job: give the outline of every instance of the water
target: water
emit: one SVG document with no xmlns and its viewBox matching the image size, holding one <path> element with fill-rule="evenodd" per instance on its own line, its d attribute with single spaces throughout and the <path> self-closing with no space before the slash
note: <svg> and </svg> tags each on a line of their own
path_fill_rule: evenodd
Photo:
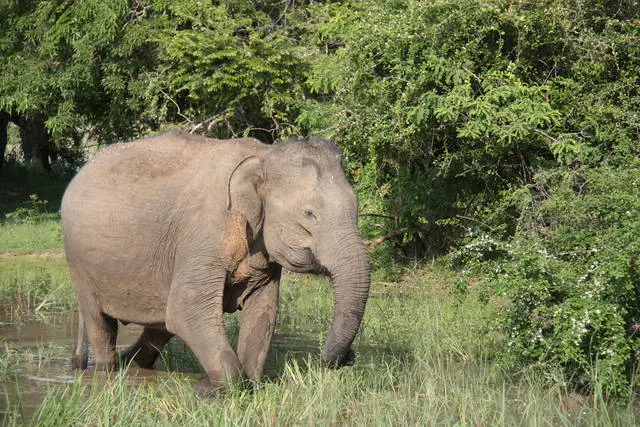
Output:
<svg viewBox="0 0 640 427">
<path fill-rule="evenodd" d="M 77 336 L 77 313 L 65 313 L 48 315 L 42 318 L 23 319 L 19 322 L 13 320 L 8 311 L 0 309 L 0 380 L 5 384 L 0 384 L 0 424 L 7 402 L 20 402 L 24 417 L 28 419 L 37 409 L 42 402 L 47 392 L 55 385 L 73 382 L 78 373 L 71 369 L 71 356 Z M 203 377 L 202 371 L 197 361 L 186 345 L 180 339 L 172 338 L 153 370 L 142 369 L 132 364 L 127 373 L 127 380 L 135 384 L 147 381 L 154 381 L 163 376 L 168 375 L 168 371 L 178 371 L 194 377 L 194 381 Z M 282 371 L 282 367 L 287 360 L 295 359 L 301 362 L 307 359 L 310 355 L 317 356 L 320 351 L 320 341 L 314 337 L 280 334 L 276 333 L 273 338 L 269 357 L 264 372 L 264 378 L 277 378 Z M 117 348 L 122 350 L 135 341 L 142 332 L 142 327 L 133 324 L 125 325 L 119 324 Z M 82 378 L 89 383 L 95 373 L 93 367 L 93 355 L 90 355 L 88 374 Z M 3 376 L 1 369 L 8 369 Z M 2 368 L 8 363 L 8 368 Z"/>
<path fill-rule="evenodd" d="M 72 382 L 76 374 L 71 368 L 71 354 L 75 344 L 77 333 L 77 313 L 54 314 L 43 317 L 14 322 L 5 311 L 0 319 L 0 357 L 18 362 L 9 364 L 9 371 L 0 393 L 3 399 L 7 397 L 13 402 L 20 401 L 24 413 L 27 417 L 37 409 L 47 392 L 53 385 Z M 119 328 L 118 341 L 118 348 L 122 348 L 135 341 L 143 329 L 135 324 Z M 130 373 L 133 379 L 148 377 L 144 370 L 132 369 Z M 1 402 L 0 408 L 7 402 Z M 89 365 L 90 373 L 93 367 Z"/>
</svg>

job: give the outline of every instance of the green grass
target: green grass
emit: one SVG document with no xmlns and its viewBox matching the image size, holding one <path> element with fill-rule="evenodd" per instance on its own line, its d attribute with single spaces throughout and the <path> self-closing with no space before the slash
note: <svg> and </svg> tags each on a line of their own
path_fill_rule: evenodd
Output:
<svg viewBox="0 0 640 427">
<path fill-rule="evenodd" d="M 495 357 L 502 344 L 501 335 L 491 332 L 491 314 L 495 307 L 479 304 L 472 299 L 449 292 L 452 273 L 442 269 L 410 271 L 401 284 L 374 283 L 362 329 L 355 345 L 358 358 L 355 366 L 334 371 L 321 368 L 317 362 L 317 353 L 330 318 L 332 296 L 327 282 L 308 276 L 286 275 L 283 282 L 277 335 L 293 337 L 292 346 L 274 347 L 266 381 L 254 390 L 234 388 L 216 400 L 202 401 L 194 395 L 192 387 L 199 375 L 181 373 L 198 371 L 197 361 L 180 345 L 171 345 L 157 366 L 170 366 L 176 370 L 142 382 L 124 371 L 112 376 L 89 373 L 77 377 L 73 383 L 53 385 L 29 423 L 39 425 L 406 425 L 634 425 L 639 418 L 635 400 L 615 404 L 604 401 L 599 393 L 581 395 L 569 389 L 561 377 L 552 372 L 543 375 L 531 373 L 504 373 Z M 15 369 L 28 361 L 31 366 L 68 354 L 68 349 L 45 348 L 39 356 L 32 350 L 6 353 L 3 382 L 11 384 Z M 19 424 L 25 421 L 14 393 L 4 423 Z M 317 343 L 306 354 L 295 351 L 296 336 L 303 342 Z M 237 317 L 229 316 L 229 333 L 237 335 Z"/>
<path fill-rule="evenodd" d="M 8 223 L 0 225 L 0 303 L 9 309 L 17 318 L 44 310 L 67 310 L 75 306 L 75 302 L 62 247 L 59 222 L 50 220 L 36 223 Z"/>
<path fill-rule="evenodd" d="M 60 223 L 56 220 L 48 220 L 44 221 L 31 223 L 4 223 L 0 229 L 0 255 L 16 255 L 43 252 L 47 252 L 55 254 L 62 254 L 62 239 Z"/>
<path fill-rule="evenodd" d="M 328 281 L 311 276 L 284 275 L 281 290 L 276 342 L 270 354 L 264 382 L 251 391 L 237 386 L 215 400 L 199 400 L 193 392 L 193 384 L 201 377 L 199 364 L 180 341 L 172 341 L 155 367 L 165 372 L 143 380 L 127 369 L 113 375 L 89 372 L 76 376 L 71 384 L 46 383 L 45 397 L 34 401 L 28 390 L 27 375 L 45 376 L 53 364 L 70 376 L 69 361 L 70 345 L 44 342 L 36 347 L 21 347 L 0 338 L 0 422 L 7 425 L 346 425 L 633 425 L 640 419 L 635 396 L 631 392 L 627 402 L 605 402 L 597 386 L 594 394 L 578 394 L 553 370 L 530 372 L 505 372 L 498 359 L 505 341 L 493 322 L 501 301 L 481 303 L 473 295 L 456 289 L 457 274 L 437 266 L 408 269 L 398 283 L 374 281 L 364 320 L 354 346 L 358 357 L 355 366 L 334 371 L 320 368 L 317 359 L 331 320 L 333 298 Z M 74 309 L 75 303 L 64 259 L 59 223 L 41 216 L 34 220 L 0 223 L 0 306 L 10 309 L 12 320 L 27 322 L 35 312 L 41 314 Z M 235 342 L 239 326 L 239 315 L 227 316 L 231 342 Z"/>
<path fill-rule="evenodd" d="M 59 221 L 59 208 L 63 192 L 72 175 L 72 171 L 67 171 L 55 169 L 48 173 L 36 167 L 28 167 L 8 161 L 0 171 L 0 305 L 18 319 L 43 310 L 67 310 L 75 306 L 75 300 L 71 289 L 62 247 L 61 227 Z"/>
</svg>

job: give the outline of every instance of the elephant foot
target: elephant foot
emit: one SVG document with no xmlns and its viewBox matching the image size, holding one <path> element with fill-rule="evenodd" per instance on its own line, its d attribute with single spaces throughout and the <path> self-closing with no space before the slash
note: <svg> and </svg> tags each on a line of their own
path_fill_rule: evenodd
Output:
<svg viewBox="0 0 640 427">
<path fill-rule="evenodd" d="M 87 353 L 78 355 L 78 354 L 73 355 L 71 362 L 72 369 L 77 370 L 86 370 L 88 365 L 88 351 Z"/>
<path fill-rule="evenodd" d="M 155 362 L 159 354 L 158 352 L 146 351 L 140 348 L 129 348 L 122 351 L 119 355 L 123 367 L 131 362 L 135 362 L 138 367 L 145 369 L 152 369 Z"/>
<path fill-rule="evenodd" d="M 109 373 L 117 371 L 119 369 L 119 365 L 116 361 L 102 362 L 96 361 L 95 366 L 95 370 L 104 372 Z"/>
<path fill-rule="evenodd" d="M 133 361 L 141 368 L 148 369 L 152 369 L 155 362 L 164 346 L 174 335 L 164 330 L 145 327 L 143 332 L 137 341 L 121 352 L 119 356 L 121 361 L 129 362 Z"/>
<path fill-rule="evenodd" d="M 247 390 L 251 393 L 255 392 L 260 386 L 260 383 L 248 378 L 244 378 L 246 379 L 243 379 L 241 385 L 243 389 Z"/>
<path fill-rule="evenodd" d="M 222 387 L 218 386 L 217 387 L 212 384 L 208 378 L 204 378 L 204 379 L 200 381 L 194 386 L 195 392 L 198 397 L 202 399 L 213 399 L 218 397 L 224 390 Z"/>
<path fill-rule="evenodd" d="M 227 387 L 219 386 L 215 386 L 210 382 L 209 378 L 205 378 L 194 385 L 195 392 L 197 396 L 203 399 L 213 399 L 218 397 L 228 389 Z M 251 380 L 246 378 L 241 381 L 234 383 L 238 385 L 242 388 L 249 391 L 250 393 L 254 392 L 258 385 L 259 384 Z"/>
</svg>

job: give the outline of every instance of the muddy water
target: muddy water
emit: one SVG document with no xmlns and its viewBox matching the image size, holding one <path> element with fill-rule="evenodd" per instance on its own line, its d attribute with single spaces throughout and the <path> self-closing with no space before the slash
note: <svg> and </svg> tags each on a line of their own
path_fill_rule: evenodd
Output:
<svg viewBox="0 0 640 427">
<path fill-rule="evenodd" d="M 70 357 L 75 344 L 77 329 L 77 313 L 50 315 L 40 319 L 22 320 L 16 323 L 6 318 L 0 318 L 0 358 L 5 353 L 6 357 L 18 362 L 11 365 L 7 383 L 0 391 L 0 395 L 12 402 L 20 402 L 24 416 L 29 417 L 39 406 L 48 390 L 55 384 L 68 383 L 74 381 L 74 373 L 71 368 Z M 141 331 L 140 327 L 132 325 L 120 328 L 117 347 L 122 348 L 136 340 Z M 150 375 L 142 370 L 131 370 L 131 378 L 138 381 Z"/>
<path fill-rule="evenodd" d="M 11 402 L 20 402 L 25 418 L 29 418 L 42 402 L 48 390 L 54 385 L 72 382 L 77 374 L 71 369 L 70 359 L 77 335 L 77 313 L 49 315 L 44 318 L 15 322 L 8 316 L 7 312 L 0 309 L 0 360 L 5 357 L 19 361 L 10 365 L 11 372 L 6 377 L 5 384 L 0 384 L 0 425 L 3 418 L 3 406 L 7 400 Z M 131 365 L 126 378 L 133 383 L 152 381 L 173 371 L 183 372 L 197 379 L 203 376 L 197 362 L 184 343 L 175 337 L 170 342 L 154 370 L 141 369 Z M 319 354 L 319 340 L 307 337 L 290 336 L 276 333 L 273 339 L 269 359 L 265 368 L 265 376 L 273 378 L 279 375 L 286 360 L 295 359 L 304 360 L 311 354 Z M 121 350 L 136 340 L 142 331 L 142 327 L 131 324 L 125 326 L 119 324 L 117 347 Z M 93 374 L 92 355 L 90 355 L 89 372 L 85 380 L 89 382 Z"/>
</svg>

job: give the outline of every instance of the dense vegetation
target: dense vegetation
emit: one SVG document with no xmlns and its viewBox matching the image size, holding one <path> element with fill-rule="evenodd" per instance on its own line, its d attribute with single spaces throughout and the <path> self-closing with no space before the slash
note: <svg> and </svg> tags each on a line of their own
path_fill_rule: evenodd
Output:
<svg viewBox="0 0 640 427">
<path fill-rule="evenodd" d="M 460 280 L 455 289 L 492 308 L 494 321 L 485 332 L 505 335 L 503 363 L 512 369 L 562 370 L 573 385 L 592 392 L 597 383 L 605 395 L 623 396 L 632 384 L 640 327 L 640 23 L 640 5 L 637 0 L 513 1 L 400 0 L 302 1 L 194 0 L 6 1 L 0 2 L 0 117 L 0 128 L 9 119 L 21 127 L 22 136 L 48 149 L 23 149 L 25 160 L 42 155 L 68 167 L 82 164 L 87 144 L 104 143 L 146 135 L 173 126 L 217 137 L 251 135 L 268 142 L 292 135 L 318 135 L 331 138 L 344 150 L 347 168 L 361 195 L 362 230 L 369 240 L 402 231 L 402 238 L 372 248 L 379 275 L 398 278 L 398 261 L 446 254 L 452 266 L 480 278 L 480 282 Z"/>
<path fill-rule="evenodd" d="M 68 425 L 151 426 L 164 425 L 215 426 L 382 425 L 635 425 L 640 414 L 634 395 L 615 402 L 605 399 L 600 387 L 606 380 L 597 380 L 594 394 L 578 394 L 559 370 L 550 367 L 543 372 L 529 371 L 515 376 L 495 358 L 505 343 L 503 333 L 487 333 L 486 326 L 494 315 L 495 304 L 478 304 L 474 294 L 464 292 L 463 278 L 439 262 L 421 269 L 408 269 L 401 283 L 373 281 L 370 300 L 355 346 L 358 361 L 353 367 L 337 370 L 324 369 L 317 361 L 330 320 L 334 300 L 327 280 L 313 276 L 285 274 L 281 288 L 279 317 L 263 381 L 254 391 L 236 386 L 217 399 L 204 401 L 195 396 L 192 386 L 204 375 L 194 355 L 176 338 L 166 346 L 153 371 L 138 371 L 134 365 L 111 376 L 90 370 L 83 375 L 70 373 L 70 348 L 75 337 L 74 297 L 64 259 L 58 221 L 43 217 L 42 209 L 32 205 L 28 218 L 0 226 L 0 425 L 64 426 Z M 141 327 L 119 325 L 119 344 L 126 344 L 138 337 Z M 227 316 L 228 333 L 233 342 L 239 334 L 239 313 Z"/>
</svg>

